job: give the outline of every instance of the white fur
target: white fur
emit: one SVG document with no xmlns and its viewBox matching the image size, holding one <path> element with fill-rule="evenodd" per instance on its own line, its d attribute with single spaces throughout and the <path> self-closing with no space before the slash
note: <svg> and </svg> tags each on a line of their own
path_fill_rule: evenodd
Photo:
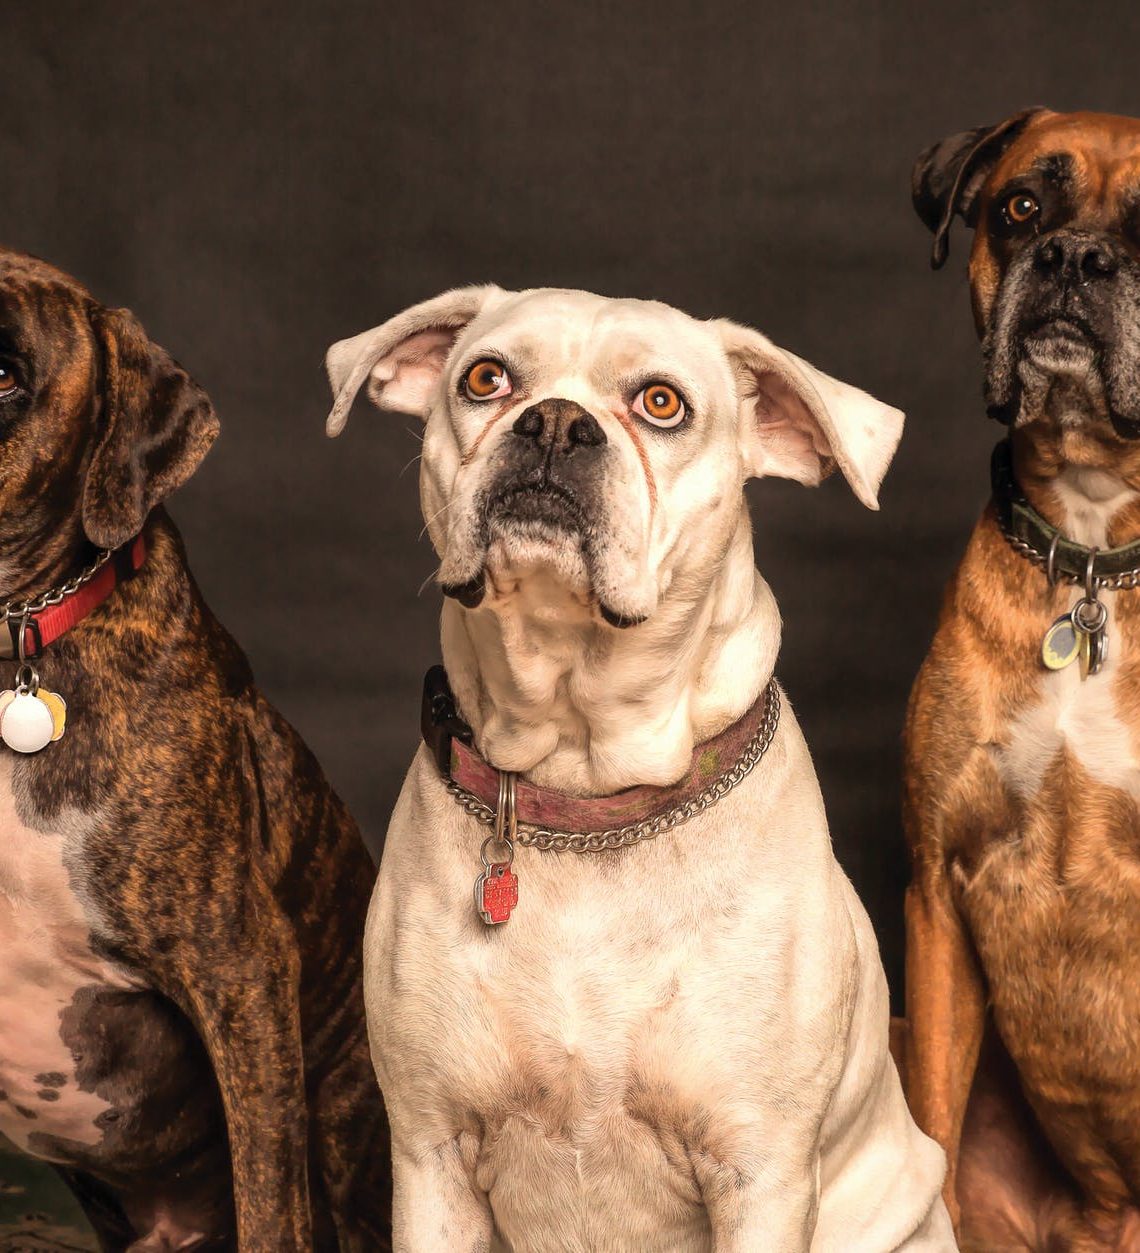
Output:
<svg viewBox="0 0 1140 1253">
<path fill-rule="evenodd" d="M 942 1153 L 910 1120 L 887 1048 L 888 996 L 868 919 L 833 856 L 817 784 L 795 717 L 786 704 L 775 742 L 748 781 L 684 828 L 620 853 L 580 856 L 519 850 L 520 903 L 508 924 L 488 929 L 476 918 L 471 894 L 484 830 L 454 803 L 426 752 L 417 755 L 394 813 L 367 927 L 365 986 L 373 1056 L 392 1120 L 397 1250 L 822 1250 L 953 1249 L 941 1196 Z M 361 340 L 381 376 L 372 393 L 380 405 L 403 339 L 444 319 L 455 339 L 427 400 L 421 496 L 447 582 L 486 570 L 488 596 L 474 612 L 447 601 L 442 623 L 443 659 L 486 759 L 554 788 L 590 795 L 679 778 L 695 746 L 744 713 L 769 679 L 779 646 L 779 618 L 769 587 L 755 571 L 742 481 L 767 465 L 810 482 L 834 458 L 869 504 L 898 438 L 902 415 L 813 372 L 750 330 L 696 322 L 664 306 L 549 291 L 511 295 L 486 288 L 482 305 L 460 329 L 446 301 L 425 318 L 413 310 Z M 508 358 L 527 379 L 520 405 L 546 396 L 576 399 L 600 421 L 609 441 L 602 552 L 587 552 L 574 536 L 521 534 L 504 525 L 483 544 L 472 512 L 519 406 L 498 415 L 458 399 L 456 373 L 479 354 Z M 690 429 L 667 439 L 642 430 L 657 501 L 619 414 L 637 381 L 658 375 L 680 383 L 694 410 Z M 598 618 L 600 600 L 647 614 L 640 626 L 617 631 Z M 331 373 L 352 390 L 365 374 L 340 350 Z"/>
<path fill-rule="evenodd" d="M 1068 750 L 1094 780 L 1140 798 L 1140 767 L 1128 723 L 1121 715 L 1117 685 L 1120 642 L 1114 628 L 1115 591 L 1099 593 L 1109 612 L 1107 626 L 1109 649 L 1106 663 L 1098 674 L 1082 681 L 1077 663 L 1041 676 L 1039 700 L 1027 706 L 1010 727 L 1008 741 L 994 749 L 995 762 L 1005 782 L 1022 797 L 1034 797 L 1062 749 Z M 1065 536 L 1085 546 L 1105 547 L 1110 521 L 1136 494 L 1117 477 L 1105 472 L 1069 465 L 1055 480 L 1062 510 L 1059 526 Z M 1083 588 L 1074 587 L 1069 597 L 1070 609 L 1083 595 Z"/>
<path fill-rule="evenodd" d="M 18 802 L 13 789 L 13 763 L 10 753 L 0 756 L 0 1088 L 7 1096 L 0 1104 L 0 1132 L 21 1147 L 35 1153 L 38 1149 L 30 1137 L 38 1133 L 93 1147 L 103 1138 L 95 1119 L 111 1107 L 101 1097 L 78 1086 L 74 1058 L 60 1035 L 61 1017 L 79 989 L 95 985 L 112 988 L 137 987 L 125 974 L 93 952 L 90 914 L 73 889 L 66 864 L 69 847 L 80 839 L 88 818 L 65 812 L 49 831 L 30 826 L 21 816 L 30 806 Z M 51 1089 L 36 1077 L 55 1072 L 65 1076 L 64 1086 Z M 58 1099 L 42 1099 L 40 1091 L 56 1091 Z"/>
</svg>

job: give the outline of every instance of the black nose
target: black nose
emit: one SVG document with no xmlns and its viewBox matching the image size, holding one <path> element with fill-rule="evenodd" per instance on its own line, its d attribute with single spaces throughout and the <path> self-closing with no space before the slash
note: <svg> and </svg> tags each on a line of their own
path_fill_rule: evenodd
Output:
<svg viewBox="0 0 1140 1253">
<path fill-rule="evenodd" d="M 571 452 L 578 447 L 599 447 L 607 442 L 606 435 L 595 417 L 577 403 L 566 399 L 552 398 L 531 405 L 514 422 L 512 429 L 516 435 L 557 451 Z"/>
<path fill-rule="evenodd" d="M 1105 238 L 1083 232 L 1061 230 L 1044 237 L 1037 243 L 1034 255 L 1034 265 L 1041 274 L 1056 278 L 1066 278 L 1078 282 L 1112 277 L 1118 270 L 1119 262 L 1115 247 Z"/>
</svg>

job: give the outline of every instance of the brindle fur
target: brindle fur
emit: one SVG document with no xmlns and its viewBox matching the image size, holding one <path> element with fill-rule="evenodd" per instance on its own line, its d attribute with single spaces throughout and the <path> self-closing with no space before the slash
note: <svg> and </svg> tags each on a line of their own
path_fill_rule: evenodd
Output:
<svg viewBox="0 0 1140 1253">
<path fill-rule="evenodd" d="M 965 1248 L 1065 1250 L 1140 1249 L 1140 814 L 1134 794 L 1094 778 L 1076 754 L 1064 746 L 1044 765 L 1043 782 L 1033 795 L 1018 794 L 999 773 L 998 756 L 1012 743 L 1015 720 L 1041 698 L 1040 644 L 1049 623 L 1072 606 L 1071 588 L 1055 588 L 1000 535 L 992 505 L 982 516 L 946 595 L 936 636 L 912 694 L 906 732 L 906 823 L 914 862 L 908 904 L 906 1089 L 916 1118 L 948 1151 L 947 1199 Z M 1065 225 L 1114 240 L 1122 256 L 1122 281 L 1135 285 L 1140 246 L 1135 215 L 1140 186 L 1140 123 L 1131 119 L 1040 111 L 1024 117 L 985 153 L 966 212 L 976 231 L 969 267 L 978 332 L 989 335 L 1016 252 L 990 234 L 992 196 L 1059 153 L 1068 159 L 1075 205 Z M 1080 423 L 1059 421 L 1051 412 L 1024 411 L 1012 435 L 1015 473 L 1033 506 L 1060 527 L 1065 515 L 1056 480 L 1066 465 L 1102 469 L 1140 491 L 1140 444 L 1120 437 L 1103 411 Z M 1133 760 L 1140 761 L 1140 591 L 1114 597 L 1109 630 L 1116 663 L 1111 680 L 1115 714 L 1128 730 Z M 1140 346 L 1140 308 L 1123 299 L 1113 312 L 1119 341 L 1106 343 L 1099 360 L 1133 358 Z M 1134 499 L 1110 519 L 1109 546 L 1140 539 L 1140 508 Z"/>
<path fill-rule="evenodd" d="M 75 1060 L 79 1083 L 108 1102 L 97 1147 L 34 1138 L 32 1148 L 55 1161 L 85 1207 L 106 1251 L 145 1239 L 158 1203 L 210 1235 L 203 1248 L 273 1251 L 387 1249 L 390 1199 L 386 1120 L 368 1054 L 360 978 L 362 932 L 374 871 L 357 828 L 298 735 L 258 692 L 242 651 L 209 612 L 187 568 L 183 545 L 158 501 L 191 473 L 217 432 L 208 398 L 125 312 L 104 310 L 73 280 L 33 258 L 0 253 L 0 352 L 22 377 L 25 394 L 0 405 L 0 565 L 7 597 L 51 587 L 90 558 L 93 544 L 121 544 L 143 526 L 149 551 L 143 570 L 49 649 L 40 666 L 45 686 L 66 694 L 69 720 L 63 740 L 13 766 L 18 809 L 26 826 L 49 831 L 61 814 L 79 812 L 89 819 L 81 846 L 69 848 L 68 869 L 75 892 L 92 907 L 94 949 L 141 980 L 147 991 L 84 989 L 62 1015 L 61 1033 Z M 15 663 L 3 662 L 0 679 L 11 686 Z"/>
</svg>

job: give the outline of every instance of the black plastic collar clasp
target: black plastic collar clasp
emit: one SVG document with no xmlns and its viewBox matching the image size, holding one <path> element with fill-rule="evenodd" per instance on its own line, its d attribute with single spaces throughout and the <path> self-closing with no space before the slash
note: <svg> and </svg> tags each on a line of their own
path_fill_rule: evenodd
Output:
<svg viewBox="0 0 1140 1253">
<path fill-rule="evenodd" d="M 7 622 L 8 638 L 0 636 L 0 658 L 6 659 L 19 657 L 20 632 L 24 630 L 24 657 L 29 660 L 39 659 L 42 655 L 43 647 L 39 625 L 35 616 L 29 615 L 25 617 L 10 617 Z"/>
<path fill-rule="evenodd" d="M 421 712 L 421 734 L 442 774 L 449 777 L 451 766 L 451 743 L 454 738 L 470 746 L 473 740 L 472 729 L 459 715 L 445 669 L 442 665 L 434 665 L 425 674 Z"/>
</svg>

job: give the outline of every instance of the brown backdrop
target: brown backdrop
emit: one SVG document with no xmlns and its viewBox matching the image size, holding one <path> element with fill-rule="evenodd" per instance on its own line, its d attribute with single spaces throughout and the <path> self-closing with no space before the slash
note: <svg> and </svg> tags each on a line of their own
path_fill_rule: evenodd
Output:
<svg viewBox="0 0 1140 1253">
<path fill-rule="evenodd" d="M 436 657 L 437 592 L 416 593 L 434 565 L 417 513 L 414 423 L 359 410 L 340 442 L 324 441 L 324 347 L 452 284 L 491 279 L 507 286 L 558 284 L 664 299 L 696 313 L 749 320 L 798 353 L 904 407 L 910 420 L 878 514 L 866 513 L 837 479 L 815 492 L 772 481 L 753 489 L 758 561 L 776 591 L 788 626 L 779 671 L 814 749 L 839 855 L 872 912 L 897 991 L 904 865 L 898 819 L 898 738 L 907 690 L 933 629 L 940 591 L 987 491 L 986 453 L 997 432 L 981 415 L 979 358 L 968 316 L 963 235 L 956 236 L 947 273 L 930 276 L 929 239 L 909 208 L 909 164 L 926 142 L 1032 103 L 1140 112 L 1140 13 L 1133 4 L 863 4 L 572 3 L 150 4 L 121 1 L 7 7 L 0 67 L 0 237 L 76 272 L 105 300 L 129 305 L 214 394 L 224 438 L 173 506 L 210 602 L 248 650 L 262 685 L 307 736 L 377 847 L 416 736 L 419 676 Z"/>
</svg>

